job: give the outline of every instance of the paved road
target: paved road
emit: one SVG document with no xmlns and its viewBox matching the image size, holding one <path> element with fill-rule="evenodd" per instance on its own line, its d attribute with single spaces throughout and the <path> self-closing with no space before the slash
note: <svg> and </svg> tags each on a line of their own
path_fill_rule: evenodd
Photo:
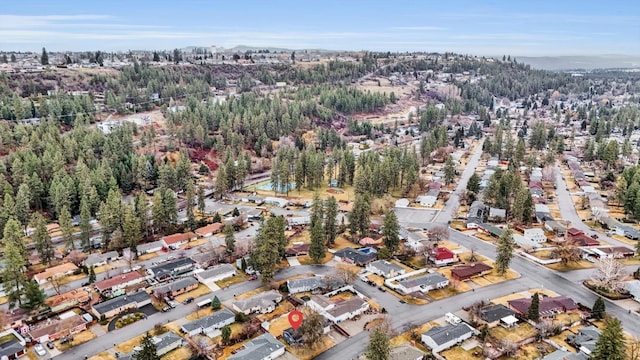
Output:
<svg viewBox="0 0 640 360">
<path fill-rule="evenodd" d="M 571 195 L 567 189 L 567 185 L 562 174 L 561 170 L 557 164 L 555 165 L 556 177 L 556 183 L 557 187 L 556 192 L 560 212 L 564 220 L 568 220 L 571 222 L 571 226 L 583 231 L 587 234 L 591 234 L 595 232 L 595 230 L 584 223 L 578 215 L 573 201 Z M 602 232 L 598 232 L 598 240 L 603 241 L 614 246 L 619 246 L 628 247 L 630 245 L 608 236 Z"/>
</svg>

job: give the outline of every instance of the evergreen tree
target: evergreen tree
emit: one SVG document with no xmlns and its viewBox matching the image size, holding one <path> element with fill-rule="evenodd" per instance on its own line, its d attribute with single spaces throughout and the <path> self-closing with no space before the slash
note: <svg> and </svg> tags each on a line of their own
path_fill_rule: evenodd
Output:
<svg viewBox="0 0 640 360">
<path fill-rule="evenodd" d="M 228 224 L 226 224 L 223 229 L 223 232 L 225 236 L 225 241 L 226 249 L 227 253 L 232 254 L 235 250 L 235 243 L 234 230 L 232 225 Z"/>
<path fill-rule="evenodd" d="M 512 235 L 512 230 L 507 227 L 503 231 L 497 241 L 496 248 L 496 257 L 495 264 L 497 272 L 502 275 L 508 270 L 511 260 L 513 256 L 514 242 Z"/>
<path fill-rule="evenodd" d="M 400 244 L 399 232 L 400 230 L 397 217 L 394 211 L 391 209 L 386 212 L 384 220 L 381 231 L 382 231 L 383 241 L 385 245 L 391 254 L 395 253 L 397 251 Z"/>
<path fill-rule="evenodd" d="M 388 336 L 381 328 L 375 328 L 371 333 L 369 339 L 369 343 L 365 354 L 368 360 L 390 360 L 390 350 L 391 352 L 390 341 Z"/>
<path fill-rule="evenodd" d="M 204 188 L 200 185 L 197 190 L 197 207 L 201 217 L 204 217 L 206 207 L 205 198 Z"/>
<path fill-rule="evenodd" d="M 83 248 L 89 248 L 90 235 L 92 230 L 91 222 L 91 212 L 89 200 L 87 196 L 83 196 L 81 200 L 80 207 L 80 225 L 79 223 L 80 231 L 80 238 Z"/>
<path fill-rule="evenodd" d="M 605 303 L 602 297 L 598 297 L 595 302 L 592 309 L 591 314 L 591 316 L 595 319 L 603 319 L 605 315 L 606 307 Z"/>
<path fill-rule="evenodd" d="M 284 254 L 284 250 L 287 243 L 287 239 L 284 233 L 285 229 L 285 222 L 283 216 L 271 216 L 264 221 L 263 226 L 258 230 L 254 241 L 255 245 L 253 250 L 250 255 L 250 263 L 261 275 L 262 281 L 266 283 L 272 280 L 275 274 L 276 266 L 280 261 Z"/>
<path fill-rule="evenodd" d="M 123 245 L 129 247 L 131 254 L 135 257 L 137 257 L 137 246 L 140 241 L 142 237 L 141 227 L 140 220 L 136 215 L 134 207 L 130 205 L 125 205 L 124 210 L 122 228 Z"/>
<path fill-rule="evenodd" d="M 231 328 L 227 325 L 225 325 L 221 330 L 221 339 L 223 344 L 228 344 L 229 341 L 231 336 L 232 332 Z"/>
<path fill-rule="evenodd" d="M 74 232 L 72 222 L 72 218 L 66 205 L 64 205 L 59 215 L 59 223 L 62 234 L 62 237 L 65 244 L 65 248 L 69 250 L 75 249 L 75 245 L 73 237 Z"/>
<path fill-rule="evenodd" d="M 157 347 L 148 331 L 143 338 L 140 345 L 141 349 L 134 353 L 133 358 L 135 360 L 160 360 L 161 358 L 157 353 Z"/>
<path fill-rule="evenodd" d="M 324 257 L 326 253 L 325 244 L 325 235 L 323 227 L 321 220 L 316 220 L 312 226 L 310 232 L 310 240 L 309 255 L 313 263 L 319 264 Z"/>
<path fill-rule="evenodd" d="M 450 184 L 454 181 L 455 177 L 455 164 L 452 157 L 450 155 L 445 162 L 444 171 L 444 179 L 446 184 Z"/>
<path fill-rule="evenodd" d="M 540 316 L 539 309 L 539 295 L 537 292 L 532 296 L 531 301 L 531 303 L 528 310 L 527 314 L 527 318 L 536 322 L 539 321 Z"/>
<path fill-rule="evenodd" d="M 626 345 L 621 323 L 616 317 L 609 317 L 605 322 L 604 327 L 596 343 L 595 348 L 591 353 L 590 358 L 596 360 L 625 360 L 625 353 Z"/>
<path fill-rule="evenodd" d="M 214 296 L 213 300 L 212 298 L 211 306 L 214 311 L 219 310 L 222 308 L 221 302 L 217 296 Z"/>
<path fill-rule="evenodd" d="M 154 62 L 158 62 L 160 61 L 160 57 L 158 53 L 154 51 L 153 54 L 153 60 Z"/>
<path fill-rule="evenodd" d="M 22 308 L 29 311 L 37 310 L 45 304 L 46 294 L 35 281 L 31 280 L 25 282 L 24 287 L 22 291 L 25 301 L 19 306 Z"/>
<path fill-rule="evenodd" d="M 41 65 L 49 65 L 49 59 L 48 54 L 45 48 L 43 46 L 42 50 L 41 59 L 40 57 Z"/>
<path fill-rule="evenodd" d="M 41 262 L 47 265 L 51 264 L 54 257 L 54 248 L 49 234 L 47 229 L 45 220 L 40 213 L 35 213 L 31 220 L 31 227 L 35 228 L 32 238 L 35 244 L 36 249 Z"/>
<path fill-rule="evenodd" d="M 88 272 L 88 282 L 91 284 L 95 282 L 96 280 L 96 276 L 95 271 L 93 266 L 90 266 Z"/>
<path fill-rule="evenodd" d="M 356 236 L 358 235 L 362 236 L 368 233 L 370 224 L 370 202 L 368 194 L 364 193 L 365 194 L 357 194 L 353 206 L 352 211 L 348 215 L 349 223 L 351 231 L 351 234 Z"/>
<path fill-rule="evenodd" d="M 31 190 L 27 183 L 22 183 L 19 187 L 18 191 L 15 198 L 15 214 L 18 221 L 24 226 L 26 226 L 29 220 L 30 212 L 31 194 Z"/>
<path fill-rule="evenodd" d="M 217 212 L 214 214 L 213 221 L 215 223 L 221 223 L 222 221 L 221 215 Z"/>
<path fill-rule="evenodd" d="M 19 222 L 11 218 L 5 227 L 3 236 L 4 252 L 4 261 L 5 265 L 2 274 L 2 281 L 5 292 L 8 296 L 10 304 L 22 304 L 21 297 L 24 285 L 26 281 L 26 277 L 24 273 L 26 265 L 26 253 L 22 239 L 22 231 Z"/>
<path fill-rule="evenodd" d="M 481 180 L 480 176 L 476 173 L 474 172 L 469 179 L 467 185 L 467 190 L 474 193 L 474 194 L 478 194 L 480 190 L 480 184 Z"/>
<path fill-rule="evenodd" d="M 194 208 L 196 204 L 195 199 L 196 194 L 195 191 L 195 186 L 192 179 L 190 179 L 187 184 L 186 189 L 186 207 L 185 209 L 187 217 L 187 229 L 194 230 L 196 225 L 195 218 Z"/>
<path fill-rule="evenodd" d="M 336 224 L 336 220 L 338 213 L 338 204 L 334 196 L 330 196 L 324 203 L 324 211 L 325 215 L 324 224 L 324 229 L 326 234 L 327 244 L 334 244 L 337 236 Z"/>
</svg>

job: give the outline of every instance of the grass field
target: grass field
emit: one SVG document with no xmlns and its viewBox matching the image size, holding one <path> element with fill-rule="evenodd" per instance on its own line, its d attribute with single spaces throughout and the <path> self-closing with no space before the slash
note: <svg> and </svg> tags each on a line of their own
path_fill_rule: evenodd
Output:
<svg viewBox="0 0 640 360">
<path fill-rule="evenodd" d="M 224 287 L 233 285 L 247 280 L 247 276 L 241 271 L 237 271 L 236 275 L 229 278 L 218 281 L 214 283 L 221 288 L 225 288 Z"/>
<path fill-rule="evenodd" d="M 182 360 L 191 358 L 193 354 L 191 350 L 191 347 L 186 346 L 182 346 L 166 354 L 161 357 L 162 360 Z"/>
<path fill-rule="evenodd" d="M 518 325 L 512 328 L 508 329 L 501 326 L 497 326 L 489 330 L 490 335 L 491 335 L 497 339 L 504 340 L 509 340 L 514 342 L 518 342 L 527 339 L 536 335 L 537 331 L 534 327 L 527 323 L 519 323 Z"/>
<path fill-rule="evenodd" d="M 546 266 L 551 269 L 563 272 L 564 271 L 569 271 L 583 269 L 593 268 L 595 265 L 586 260 L 581 260 L 577 262 L 570 262 L 567 264 L 560 263 L 562 262 L 546 265 Z"/>
<path fill-rule="evenodd" d="M 97 336 L 90 330 L 85 330 L 73 335 L 73 341 L 69 343 L 62 344 L 58 341 L 56 344 L 56 348 L 61 351 L 65 351 L 71 348 L 94 339 Z"/>
<path fill-rule="evenodd" d="M 298 359 L 303 360 L 308 360 L 312 359 L 334 346 L 335 346 L 335 342 L 327 336 L 323 336 L 313 349 L 308 349 L 303 346 L 297 347 L 286 346 L 287 350 L 292 354 Z"/>
<path fill-rule="evenodd" d="M 211 289 L 207 286 L 202 284 L 198 284 L 200 285 L 195 289 L 186 293 L 179 295 L 175 297 L 175 301 L 179 302 L 183 302 L 186 298 L 191 297 L 196 298 L 209 293 L 211 292 Z"/>
<path fill-rule="evenodd" d="M 460 346 L 456 346 L 441 352 L 441 354 L 445 359 L 450 360 L 457 360 L 478 359 L 483 359 L 482 353 L 482 349 L 480 347 L 476 347 L 467 351 Z"/>
</svg>

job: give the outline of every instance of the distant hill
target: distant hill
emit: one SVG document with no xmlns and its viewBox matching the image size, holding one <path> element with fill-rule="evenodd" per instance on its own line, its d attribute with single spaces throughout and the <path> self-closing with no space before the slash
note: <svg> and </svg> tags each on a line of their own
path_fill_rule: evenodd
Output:
<svg viewBox="0 0 640 360">
<path fill-rule="evenodd" d="M 289 53 L 293 51 L 300 52 L 308 51 L 311 52 L 333 52 L 333 50 L 319 49 L 292 49 L 272 47 L 260 47 L 243 45 L 239 45 L 232 48 L 228 49 L 229 51 L 236 52 L 256 51 L 261 50 L 268 50 L 271 52 L 282 52 Z"/>
<path fill-rule="evenodd" d="M 530 65 L 535 68 L 549 70 L 586 70 L 599 69 L 622 68 L 640 68 L 640 56 L 616 55 L 597 55 L 593 56 L 558 56 L 536 57 L 517 57 L 516 60 Z"/>
</svg>

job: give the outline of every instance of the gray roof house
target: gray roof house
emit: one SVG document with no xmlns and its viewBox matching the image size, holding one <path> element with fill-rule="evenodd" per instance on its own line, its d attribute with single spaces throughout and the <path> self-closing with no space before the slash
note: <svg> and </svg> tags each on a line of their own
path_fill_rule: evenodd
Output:
<svg viewBox="0 0 640 360">
<path fill-rule="evenodd" d="M 426 293 L 432 290 L 446 287 L 449 283 L 448 279 L 442 275 L 438 273 L 431 273 L 415 278 L 411 278 L 403 279 L 398 281 L 398 289 L 405 294 L 407 294 L 418 291 Z"/>
<path fill-rule="evenodd" d="M 218 281 L 235 276 L 237 272 L 234 266 L 230 264 L 219 264 L 221 265 L 214 266 L 204 271 L 197 273 L 196 277 L 201 283 L 206 284 Z"/>
<path fill-rule="evenodd" d="M 264 314 L 274 311 L 278 303 L 283 299 L 281 294 L 273 290 L 261 293 L 246 299 L 235 301 L 232 305 L 234 310 L 238 312 L 242 312 L 248 315 L 257 312 Z"/>
<path fill-rule="evenodd" d="M 385 260 L 378 260 L 367 264 L 366 269 L 371 272 L 377 275 L 387 278 L 393 277 L 405 274 L 405 269 L 397 264 L 391 263 Z"/>
<path fill-rule="evenodd" d="M 203 333 L 210 337 L 214 337 L 219 334 L 216 330 L 220 329 L 226 325 L 229 325 L 235 322 L 235 314 L 228 309 L 224 309 L 213 313 L 213 314 L 187 323 L 181 326 L 180 331 L 191 336 Z"/>
<path fill-rule="evenodd" d="M 515 311 L 502 304 L 496 304 L 498 305 L 493 305 L 485 307 L 481 311 L 481 316 L 480 314 L 481 319 L 491 325 L 499 323 L 501 319 L 506 317 L 515 315 Z"/>
<path fill-rule="evenodd" d="M 139 255 L 141 255 L 149 253 L 153 253 L 161 250 L 163 246 L 161 241 L 155 241 L 153 242 L 145 243 L 137 245 L 137 250 Z"/>
<path fill-rule="evenodd" d="M 566 337 L 567 342 L 586 355 L 590 355 L 595 348 L 596 343 L 599 338 L 601 331 L 595 326 L 591 325 L 591 326 L 584 327 L 579 330 L 578 334 L 574 335 L 570 335 Z"/>
<path fill-rule="evenodd" d="M 431 348 L 433 352 L 439 352 L 448 349 L 454 345 L 467 339 L 474 335 L 478 334 L 478 331 L 467 324 L 463 322 L 455 325 L 448 325 L 443 327 L 435 326 L 423 334 L 421 339 L 424 344 Z"/>
<path fill-rule="evenodd" d="M 471 205 L 467 218 L 466 222 L 467 228 L 477 227 L 480 224 L 484 222 L 485 204 L 481 201 L 474 201 Z"/>
<path fill-rule="evenodd" d="M 578 353 L 571 352 L 567 350 L 559 349 L 549 354 L 542 358 L 542 360 L 587 360 L 590 358 L 585 354 L 580 352 Z"/>
<path fill-rule="evenodd" d="M 181 346 L 183 339 L 172 331 L 167 332 L 162 334 L 154 337 L 153 340 L 156 345 L 158 355 L 161 356 Z"/>
<path fill-rule="evenodd" d="M 185 273 L 192 270 L 195 266 L 195 262 L 191 258 L 185 257 L 169 262 L 149 268 L 147 271 L 150 275 L 159 280 L 168 278 Z"/>
<path fill-rule="evenodd" d="M 267 333 L 251 340 L 244 344 L 243 350 L 229 357 L 228 360 L 271 360 L 277 358 L 285 353 L 285 346 L 269 333 Z"/>
<path fill-rule="evenodd" d="M 84 264 L 89 267 L 94 266 L 99 266 L 107 264 L 107 262 L 118 259 L 120 255 L 115 251 L 110 251 L 105 253 L 95 253 L 91 254 L 85 259 Z"/>
<path fill-rule="evenodd" d="M 153 292 L 158 292 L 163 294 L 167 294 L 180 293 L 184 291 L 189 291 L 189 289 L 198 284 L 198 281 L 192 277 L 186 277 L 166 284 L 162 286 L 155 288 Z"/>
<path fill-rule="evenodd" d="M 322 277 L 315 276 L 317 277 L 304 278 L 294 279 L 287 281 L 287 287 L 290 294 L 294 294 L 304 292 L 313 291 L 325 287 L 325 282 Z"/>
<path fill-rule="evenodd" d="M 92 310 L 98 319 L 103 315 L 108 318 L 130 308 L 138 308 L 151 303 L 151 297 L 144 291 L 138 291 L 138 292 L 128 295 L 121 296 L 93 305 Z"/>
</svg>

